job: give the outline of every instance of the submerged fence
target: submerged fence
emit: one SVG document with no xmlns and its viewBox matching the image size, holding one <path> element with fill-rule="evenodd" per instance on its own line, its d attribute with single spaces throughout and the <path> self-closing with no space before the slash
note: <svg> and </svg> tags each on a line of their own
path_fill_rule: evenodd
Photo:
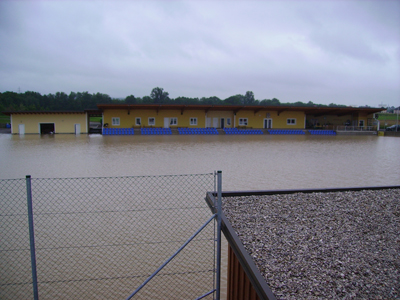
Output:
<svg viewBox="0 0 400 300">
<path fill-rule="evenodd" d="M 218 294 L 217 255 L 217 219 L 205 224 L 212 217 L 204 198 L 207 191 L 216 190 L 216 173 L 194 175 L 52 179 L 24 179 L 0 180 L 0 299 L 121 299 L 125 299 L 172 255 L 177 256 L 161 270 L 132 299 L 213 299 Z M 197 234 L 180 253 L 175 253 L 197 230 Z M 30 202 L 32 210 L 30 215 L 28 212 Z"/>
</svg>

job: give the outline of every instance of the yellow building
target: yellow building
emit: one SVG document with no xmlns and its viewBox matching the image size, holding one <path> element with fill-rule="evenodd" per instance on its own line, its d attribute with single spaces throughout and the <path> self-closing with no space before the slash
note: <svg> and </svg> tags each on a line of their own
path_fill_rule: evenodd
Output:
<svg viewBox="0 0 400 300">
<path fill-rule="evenodd" d="M 13 134 L 30 134 L 63 133 L 78 134 L 91 132 L 89 120 L 91 115 L 102 116 L 102 128 L 109 128 L 115 130 L 130 128 L 146 128 L 150 127 L 157 128 L 229 128 L 252 129 L 282 129 L 286 130 L 295 129 L 322 129 L 339 130 L 339 127 L 350 126 L 360 129 L 369 127 L 368 130 L 375 130 L 373 115 L 382 109 L 376 108 L 326 107 L 265 106 L 210 105 L 143 104 L 98 104 L 98 110 L 89 110 L 78 112 L 3 112 L 11 117 L 11 129 Z"/>
<path fill-rule="evenodd" d="M 332 107 L 305 107 L 283 106 L 247 106 L 213 105 L 182 105 L 160 104 L 122 104 L 118 105 L 112 104 L 101 104 L 97 106 L 103 113 L 103 125 L 112 128 L 139 128 L 148 127 L 171 128 L 185 127 L 192 128 L 222 128 L 291 129 L 324 128 L 349 125 L 361 127 L 370 125 L 374 114 L 382 109 L 370 108 Z"/>
<path fill-rule="evenodd" d="M 7 112 L 4 114 L 10 115 L 11 123 L 11 134 L 53 134 L 57 133 L 70 134 L 84 134 L 88 133 L 89 124 L 88 113 L 86 112 Z"/>
<path fill-rule="evenodd" d="M 124 105 L 102 104 L 97 106 L 103 113 L 103 126 L 113 128 L 152 127 L 175 128 L 181 127 L 196 128 L 275 128 L 298 129 L 304 129 L 306 122 L 306 115 L 304 109 L 295 108 L 289 109 L 284 109 L 276 107 L 250 106 L 205 105 L 162 105 L 150 104 Z"/>
</svg>

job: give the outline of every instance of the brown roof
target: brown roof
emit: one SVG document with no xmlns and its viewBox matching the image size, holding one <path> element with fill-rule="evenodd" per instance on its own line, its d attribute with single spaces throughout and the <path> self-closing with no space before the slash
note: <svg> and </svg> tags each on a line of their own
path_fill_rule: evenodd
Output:
<svg viewBox="0 0 400 300">
<path fill-rule="evenodd" d="M 83 111 L 7 111 L 2 113 L 8 116 L 12 114 L 84 114 L 87 112 Z"/>
<path fill-rule="evenodd" d="M 205 112 L 212 111 L 232 111 L 236 113 L 239 111 L 252 111 L 256 113 L 260 111 L 277 111 L 278 115 L 285 111 L 302 111 L 309 115 L 319 116 L 320 115 L 343 115 L 356 114 L 362 112 L 369 114 L 381 112 L 383 108 L 368 108 L 346 107 L 322 107 L 282 106 L 284 105 L 276 106 L 256 106 L 234 105 L 195 105 L 173 104 L 97 104 L 98 110 L 72 111 L 14 111 L 2 112 L 6 115 L 17 114 L 82 114 L 87 113 L 91 115 L 100 115 L 106 109 L 125 109 L 129 110 L 134 109 L 145 109 L 168 110 L 204 110 Z"/>
<path fill-rule="evenodd" d="M 234 105 L 194 105 L 172 104 L 97 104 L 98 108 L 102 110 L 109 109 L 145 109 L 168 110 L 196 110 L 215 111 L 230 111 L 237 112 L 242 110 L 249 111 L 256 113 L 260 111 L 277 111 L 279 115 L 283 111 L 303 111 L 307 114 L 312 115 L 348 115 L 348 114 L 364 112 L 368 114 L 381 112 L 383 108 L 367 108 L 345 107 L 317 107 L 285 106 L 256 106 Z"/>
</svg>

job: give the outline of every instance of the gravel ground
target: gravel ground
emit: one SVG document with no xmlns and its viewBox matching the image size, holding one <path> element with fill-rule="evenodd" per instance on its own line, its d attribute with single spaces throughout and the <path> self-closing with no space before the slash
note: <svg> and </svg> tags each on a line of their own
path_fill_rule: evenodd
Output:
<svg viewBox="0 0 400 300">
<path fill-rule="evenodd" d="M 223 211 L 266 281 L 278 299 L 400 299 L 400 189 L 388 189 L 322 193 L 301 193 L 281 195 L 230 197 L 223 197 Z"/>
</svg>

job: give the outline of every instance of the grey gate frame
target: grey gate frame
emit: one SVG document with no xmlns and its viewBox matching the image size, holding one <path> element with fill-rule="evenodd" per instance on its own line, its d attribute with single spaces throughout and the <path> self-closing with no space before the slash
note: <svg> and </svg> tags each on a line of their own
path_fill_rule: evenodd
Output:
<svg viewBox="0 0 400 300">
<path fill-rule="evenodd" d="M 169 258 L 155 271 L 130 295 L 125 299 L 128 300 L 134 296 L 171 261 L 201 232 L 212 220 L 217 219 L 217 252 L 216 275 L 216 287 L 212 290 L 197 298 L 195 300 L 201 299 L 215 292 L 216 294 L 215 300 L 220 300 L 220 292 L 221 270 L 221 215 L 222 205 L 221 201 L 222 193 L 222 171 L 217 171 L 217 202 L 216 204 L 217 212 L 208 219 L 188 240 Z"/>
</svg>

